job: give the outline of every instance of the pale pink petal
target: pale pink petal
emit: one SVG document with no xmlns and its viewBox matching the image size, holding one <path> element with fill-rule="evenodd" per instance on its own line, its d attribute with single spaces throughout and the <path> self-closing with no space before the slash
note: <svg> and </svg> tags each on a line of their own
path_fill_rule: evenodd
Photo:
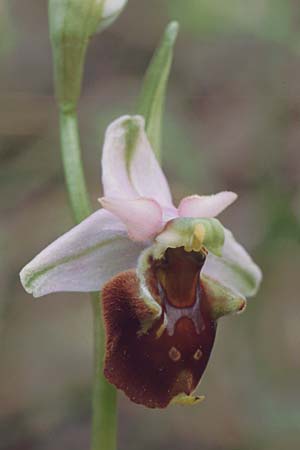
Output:
<svg viewBox="0 0 300 450">
<path fill-rule="evenodd" d="M 231 204 L 237 199 L 237 194 L 229 191 L 225 191 L 213 195 L 203 196 L 194 195 L 182 199 L 178 208 L 179 216 L 184 217 L 212 218 L 218 215 Z"/>
<path fill-rule="evenodd" d="M 127 146 L 128 148 L 126 125 L 130 117 L 128 116 L 124 116 L 119 119 L 111 123 L 107 129 L 105 135 L 102 157 L 102 179 L 104 195 L 108 197 L 112 197 L 128 199 L 135 199 L 138 195 L 128 175 L 127 154 Z"/>
<path fill-rule="evenodd" d="M 172 199 L 168 183 L 164 174 L 154 154 L 144 128 L 145 125 L 143 117 L 136 116 L 131 119 L 136 129 L 136 145 L 135 150 L 132 154 L 131 160 L 129 166 L 130 177 L 135 188 L 140 195 L 144 197 L 154 198 L 157 202 L 163 206 L 173 206 Z"/>
<path fill-rule="evenodd" d="M 86 292 L 100 290 L 103 284 L 119 272 L 135 267 L 139 254 L 143 249 L 143 245 L 133 242 L 129 239 L 124 225 L 108 211 L 101 209 L 94 213 L 82 222 L 60 237 L 47 247 L 22 269 L 20 275 L 21 281 L 27 292 L 32 293 L 36 298 L 52 292 L 67 291 L 77 291 Z"/>
<path fill-rule="evenodd" d="M 134 200 L 126 200 L 118 198 L 112 198 L 104 197 L 99 200 L 103 207 L 118 217 L 123 223 L 126 226 L 129 237 L 135 241 L 146 241 L 154 237 L 158 233 L 160 232 L 163 226 L 163 221 L 162 210 L 158 203 L 154 200 L 140 197 Z"/>
<path fill-rule="evenodd" d="M 145 126 L 143 117 L 139 116 L 123 116 L 111 124 L 106 131 L 102 160 L 102 178 L 105 197 L 111 197 L 131 199 L 135 199 L 141 197 L 154 198 L 161 206 L 173 207 L 172 200 L 168 184 L 166 179 L 154 154 L 145 132 L 144 126 Z"/>
</svg>

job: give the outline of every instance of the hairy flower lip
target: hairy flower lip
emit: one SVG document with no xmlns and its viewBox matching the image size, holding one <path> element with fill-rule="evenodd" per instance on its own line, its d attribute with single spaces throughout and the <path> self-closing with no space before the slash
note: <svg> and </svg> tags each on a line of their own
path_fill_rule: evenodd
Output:
<svg viewBox="0 0 300 450">
<path fill-rule="evenodd" d="M 103 308 L 107 334 L 107 341 L 104 373 L 108 380 L 127 395 L 134 402 L 152 408 L 164 408 L 171 403 L 194 404 L 203 399 L 192 396 L 206 368 L 214 343 L 217 325 L 216 320 L 224 315 L 245 309 L 245 300 L 207 277 L 200 276 L 206 258 L 194 252 L 187 252 L 182 248 L 169 249 L 163 259 L 154 260 L 150 249 L 145 250 L 142 264 L 139 264 L 139 273 L 134 271 L 121 273 L 106 284 L 103 293 Z M 181 302 L 173 302 L 174 288 L 183 297 Z M 158 305 L 157 314 L 153 314 L 153 304 Z M 190 288 L 192 291 L 193 297 L 185 296 Z M 193 272 L 196 284 L 191 283 Z M 164 386 L 163 392 L 159 385 Z"/>
<path fill-rule="evenodd" d="M 170 333 L 165 327 L 160 333 L 165 313 L 153 322 L 147 333 L 139 334 L 140 323 L 149 317 L 149 312 L 144 302 L 140 300 L 139 281 L 134 271 L 121 273 L 108 282 L 103 289 L 103 311 L 107 337 L 104 373 L 108 380 L 125 393 L 134 402 L 152 408 L 165 408 L 179 396 L 184 396 L 186 402 L 195 403 L 198 399 L 191 396 L 196 388 L 208 362 L 214 341 L 216 330 L 216 323 L 209 318 L 207 301 L 203 289 L 201 301 L 197 304 L 199 317 L 199 322 L 202 326 L 197 331 L 193 320 L 185 315 L 185 311 L 180 309 L 181 315 L 174 324 L 174 331 Z"/>
</svg>

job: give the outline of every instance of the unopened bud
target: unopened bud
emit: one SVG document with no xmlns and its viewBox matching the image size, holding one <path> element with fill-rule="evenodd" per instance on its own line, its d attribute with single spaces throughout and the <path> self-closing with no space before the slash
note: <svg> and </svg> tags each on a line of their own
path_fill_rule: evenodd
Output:
<svg viewBox="0 0 300 450">
<path fill-rule="evenodd" d="M 114 21 L 119 15 L 122 11 L 127 3 L 127 0 L 104 0 L 102 15 L 101 21 L 97 29 L 97 31 L 101 31 L 105 28 L 111 25 Z"/>
<path fill-rule="evenodd" d="M 97 32 L 110 25 L 118 16 L 128 0 L 49 0 L 49 19 L 51 40 L 53 49 L 55 71 L 56 91 L 59 104 L 66 111 L 74 109 L 80 94 L 83 69 L 86 51 L 90 38 Z"/>
</svg>

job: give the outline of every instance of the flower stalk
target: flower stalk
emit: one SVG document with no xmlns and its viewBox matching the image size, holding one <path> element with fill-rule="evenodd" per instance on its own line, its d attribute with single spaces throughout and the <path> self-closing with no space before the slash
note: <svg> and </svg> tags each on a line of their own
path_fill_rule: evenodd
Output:
<svg viewBox="0 0 300 450">
<path fill-rule="evenodd" d="M 103 375 L 103 363 L 105 351 L 105 338 L 102 320 L 101 302 L 99 302 L 99 293 L 91 294 L 93 307 L 94 327 L 94 379 L 93 398 L 92 437 L 91 450 L 112 450 L 117 448 L 117 390 L 107 381 Z"/>
<path fill-rule="evenodd" d="M 60 108 L 60 134 L 62 158 L 66 183 L 67 188 L 72 211 L 76 223 L 80 223 L 84 219 L 92 212 L 86 184 L 82 162 L 81 153 L 77 114 L 75 110 L 71 112 L 67 112 Z"/>
<path fill-rule="evenodd" d="M 100 294 L 96 292 L 91 294 L 92 309 L 93 313 L 94 365 L 92 409 L 92 419 L 91 450 L 116 450 L 116 429 L 117 425 L 116 410 L 116 398 L 117 396 L 115 387 L 108 383 L 103 375 L 103 364 L 105 348 L 104 345 L 104 328 L 102 320 Z M 76 222 L 78 223 L 87 217 L 91 212 L 91 208 L 83 170 L 79 137 L 78 122 L 77 113 L 60 110 L 60 125 L 61 147 L 66 184 L 73 214 Z"/>
<path fill-rule="evenodd" d="M 61 151 L 66 184 L 73 215 L 76 223 L 80 222 L 90 215 L 92 211 L 87 188 L 82 161 L 78 123 L 77 106 L 81 91 L 85 57 L 90 37 L 96 32 L 108 25 L 116 18 L 125 5 L 127 0 L 117 2 L 117 9 L 112 8 L 109 0 L 100 1 L 90 0 L 83 2 L 76 0 L 49 0 L 49 14 L 50 34 L 53 52 L 55 87 L 57 101 L 59 109 Z M 91 297 L 93 314 L 94 340 L 94 363 L 92 437 L 91 450 L 116 450 L 116 389 L 105 380 L 102 368 L 104 356 L 104 332 L 101 311 L 101 303 L 99 299 L 99 293 L 92 293 Z"/>
</svg>

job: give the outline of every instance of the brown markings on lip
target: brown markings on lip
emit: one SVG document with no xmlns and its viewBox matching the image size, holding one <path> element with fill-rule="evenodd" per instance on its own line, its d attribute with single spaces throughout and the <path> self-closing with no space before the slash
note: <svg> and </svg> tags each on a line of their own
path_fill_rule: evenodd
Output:
<svg viewBox="0 0 300 450">
<path fill-rule="evenodd" d="M 151 408 L 165 408 L 175 396 L 181 393 L 190 394 L 195 390 L 207 365 L 214 341 L 216 330 L 216 322 L 211 319 L 209 313 L 209 307 L 205 292 L 201 286 L 201 300 L 198 314 L 202 324 L 206 327 L 197 332 L 193 320 L 184 316 L 180 317 L 174 326 L 174 332 L 171 336 L 166 330 L 157 338 L 157 332 L 163 324 L 165 311 L 153 324 L 152 328 L 145 334 L 140 335 L 140 321 L 149 319 L 151 314 L 139 295 L 140 290 L 138 279 L 134 270 L 117 275 L 105 285 L 102 296 L 103 302 L 103 312 L 106 330 L 106 351 L 104 367 L 104 373 L 108 381 L 123 391 L 133 401 Z M 172 360 L 169 353 L 173 346 L 180 354 L 180 359 Z M 200 347 L 203 354 L 199 360 L 194 357 Z"/>
<path fill-rule="evenodd" d="M 193 358 L 198 361 L 200 360 L 202 356 L 202 352 L 200 348 L 194 353 Z"/>
<path fill-rule="evenodd" d="M 169 248 L 165 253 L 163 261 L 157 261 L 153 263 L 153 270 L 156 279 L 164 291 L 168 303 L 174 307 L 179 308 L 187 308 L 193 306 L 196 300 L 196 294 L 200 272 L 205 261 L 205 258 L 202 254 L 194 252 L 186 252 L 183 247 L 173 249 Z"/>
<path fill-rule="evenodd" d="M 180 360 L 181 358 L 181 354 L 179 350 L 175 347 L 171 347 L 168 353 L 170 358 L 171 358 L 172 361 L 176 362 Z"/>
</svg>

